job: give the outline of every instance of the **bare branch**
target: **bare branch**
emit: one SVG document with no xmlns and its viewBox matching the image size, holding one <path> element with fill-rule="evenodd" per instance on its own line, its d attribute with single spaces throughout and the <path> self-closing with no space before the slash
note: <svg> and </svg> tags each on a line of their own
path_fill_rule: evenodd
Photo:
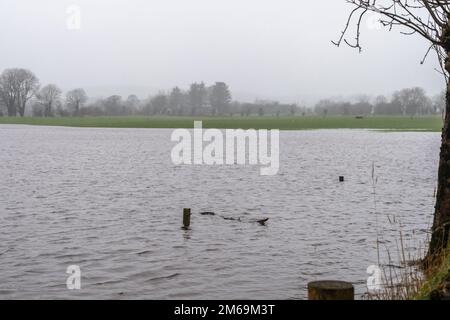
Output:
<svg viewBox="0 0 450 320">
<path fill-rule="evenodd" d="M 361 52 L 362 48 L 360 44 L 361 32 L 361 26 L 364 16 L 369 12 L 375 13 L 380 15 L 379 23 L 390 31 L 396 28 L 400 28 L 400 33 L 406 35 L 419 35 L 430 43 L 424 57 L 421 61 L 422 65 L 432 50 L 436 52 L 441 69 L 440 72 L 444 74 L 447 82 L 450 69 L 450 65 L 446 67 L 447 52 L 450 52 L 450 27 L 449 23 L 450 15 L 450 0 L 346 0 L 350 5 L 354 6 L 348 17 L 345 27 L 338 41 L 332 41 L 336 46 L 340 46 L 344 42 L 349 46 L 357 49 Z M 348 40 L 347 37 L 351 30 L 353 21 L 355 27 L 353 40 Z"/>
</svg>

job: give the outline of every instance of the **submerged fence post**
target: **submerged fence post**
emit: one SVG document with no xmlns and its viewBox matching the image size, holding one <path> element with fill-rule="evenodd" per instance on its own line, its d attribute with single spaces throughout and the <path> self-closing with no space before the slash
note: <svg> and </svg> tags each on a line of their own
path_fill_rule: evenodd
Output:
<svg viewBox="0 0 450 320">
<path fill-rule="evenodd" d="M 316 281 L 308 283 L 308 300 L 354 300 L 354 288 L 352 284 L 347 282 L 341 281 Z"/>
<path fill-rule="evenodd" d="M 184 208 L 183 211 L 183 228 L 188 229 L 190 225 L 191 209 L 189 208 Z"/>
</svg>

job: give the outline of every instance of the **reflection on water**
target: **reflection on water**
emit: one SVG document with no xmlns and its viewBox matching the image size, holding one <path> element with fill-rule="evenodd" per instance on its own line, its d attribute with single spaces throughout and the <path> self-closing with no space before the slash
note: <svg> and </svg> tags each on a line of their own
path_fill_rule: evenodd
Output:
<svg viewBox="0 0 450 320">
<path fill-rule="evenodd" d="M 12 126 L 2 125 L 0 133 L 0 298 L 41 298 L 250 299 L 305 299 L 307 281 L 330 278 L 354 282 L 358 295 L 364 292 L 368 266 L 376 263 L 376 218 L 372 190 L 371 169 L 374 161 L 378 179 L 376 187 L 378 228 L 383 235 L 383 246 L 395 252 L 398 226 L 389 222 L 393 217 L 402 224 L 411 252 L 416 252 L 426 236 L 433 212 L 433 199 L 440 139 L 437 133 L 394 133 L 340 130 L 280 132 L 280 170 L 277 176 L 259 176 L 259 166 L 173 166 L 170 159 L 170 129 L 112 129 Z M 81 291 L 66 290 L 66 267 L 73 264 L 80 265 L 82 274 Z M 183 206 L 193 210 L 191 230 L 181 230 Z M 200 211 L 213 211 L 223 216 L 242 220 L 226 220 L 218 216 L 201 216 Z M 267 226 L 261 226 L 251 220 L 270 217 Z M 340 175 L 346 176 L 344 184 L 337 181 Z"/>
</svg>

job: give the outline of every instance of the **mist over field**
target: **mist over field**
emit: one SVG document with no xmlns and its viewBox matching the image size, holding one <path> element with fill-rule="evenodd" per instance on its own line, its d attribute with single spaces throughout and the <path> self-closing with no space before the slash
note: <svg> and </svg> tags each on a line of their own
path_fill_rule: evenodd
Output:
<svg viewBox="0 0 450 320">
<path fill-rule="evenodd" d="M 135 93 L 142 99 L 161 90 L 168 90 L 176 85 L 186 90 L 192 82 L 212 83 L 222 81 L 229 84 L 237 100 L 251 102 L 257 99 L 272 99 L 287 103 L 312 104 L 323 98 L 344 96 L 390 94 L 405 87 L 423 87 L 431 96 L 443 90 L 442 78 L 434 69 L 437 65 L 433 56 L 423 65 L 419 64 L 428 47 L 418 36 L 405 37 L 397 32 L 386 32 L 377 23 L 377 17 L 372 14 L 364 18 L 362 30 L 364 47 L 362 54 L 350 48 L 336 48 L 331 42 L 339 37 L 346 18 L 351 8 L 341 1 L 329 0 L 322 1 L 286 0 L 275 4 L 272 0 L 226 1 L 192 0 L 147 1 L 141 0 L 87 1 L 26 1 L 4 0 L 0 3 L 0 36 L 3 43 L 0 64 L 0 70 L 12 67 L 21 67 L 32 70 L 45 83 L 56 83 L 65 91 L 79 87 L 84 87 L 90 97 L 104 97 L 116 94 L 124 96 Z M 69 29 L 71 5 L 80 10 L 80 29 Z"/>
</svg>

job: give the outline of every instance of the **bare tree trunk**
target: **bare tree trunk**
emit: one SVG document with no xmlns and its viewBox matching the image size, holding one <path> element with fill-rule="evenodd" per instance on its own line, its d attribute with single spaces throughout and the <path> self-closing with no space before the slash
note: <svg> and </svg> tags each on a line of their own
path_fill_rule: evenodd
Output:
<svg viewBox="0 0 450 320">
<path fill-rule="evenodd" d="M 52 113 L 52 102 L 48 102 L 45 106 L 45 108 L 44 117 L 51 117 Z"/>
<path fill-rule="evenodd" d="M 8 110 L 8 116 L 13 117 L 15 117 L 17 114 L 17 110 L 15 105 L 14 104 L 10 104 L 10 106 L 9 104 L 7 108 Z"/>
<path fill-rule="evenodd" d="M 19 108 L 19 113 L 21 117 L 24 117 L 26 105 L 26 101 L 24 102 L 22 102 Z"/>
<path fill-rule="evenodd" d="M 448 248 L 449 244 L 450 218 L 450 83 L 447 87 L 446 96 L 446 105 L 444 125 L 442 132 L 442 141 L 440 153 L 440 159 L 438 173 L 438 185 L 436 197 L 436 201 L 434 219 L 432 231 L 432 237 L 430 243 L 428 254 L 430 258 L 437 255 L 444 249 Z M 447 52 L 446 69 L 450 74 L 450 61 L 449 56 L 450 52 Z"/>
</svg>

